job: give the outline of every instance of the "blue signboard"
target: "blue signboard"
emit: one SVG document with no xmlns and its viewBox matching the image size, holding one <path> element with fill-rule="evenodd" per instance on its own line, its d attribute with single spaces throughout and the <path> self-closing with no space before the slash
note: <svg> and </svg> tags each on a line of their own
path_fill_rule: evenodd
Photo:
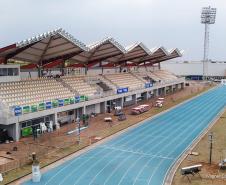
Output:
<svg viewBox="0 0 226 185">
<path fill-rule="evenodd" d="M 64 100 L 60 99 L 58 100 L 59 106 L 59 107 L 64 106 Z"/>
<path fill-rule="evenodd" d="M 122 89 L 123 93 L 127 93 L 128 92 L 128 88 L 124 88 Z"/>
<path fill-rule="evenodd" d="M 145 88 L 149 88 L 153 86 L 153 84 L 151 83 L 145 83 Z"/>
<path fill-rule="evenodd" d="M 46 102 L 46 109 L 51 109 L 52 107 L 52 102 Z"/>
<path fill-rule="evenodd" d="M 17 105 L 14 109 L 14 112 L 15 116 L 19 116 L 22 115 L 22 107 L 18 106 Z"/>
<path fill-rule="evenodd" d="M 117 89 L 117 94 L 119 94 L 123 93 L 123 89 L 121 88 L 119 89 Z"/>
<path fill-rule="evenodd" d="M 117 89 L 117 94 L 126 93 L 128 92 L 128 88 L 121 88 Z"/>
<path fill-rule="evenodd" d="M 80 96 L 76 96 L 75 99 L 75 103 L 79 103 L 80 101 Z"/>
</svg>

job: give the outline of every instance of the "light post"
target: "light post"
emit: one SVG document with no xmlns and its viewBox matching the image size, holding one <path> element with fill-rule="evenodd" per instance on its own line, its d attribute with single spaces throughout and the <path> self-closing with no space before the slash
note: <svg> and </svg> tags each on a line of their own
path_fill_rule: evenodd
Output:
<svg viewBox="0 0 226 185">
<path fill-rule="evenodd" d="M 212 147 L 213 143 L 213 134 L 211 131 L 208 136 L 208 140 L 210 144 L 209 150 L 210 148 L 209 155 L 209 163 L 211 166 L 212 160 L 212 149 L 213 145 Z"/>
<path fill-rule="evenodd" d="M 80 133 L 81 129 L 80 118 L 78 117 L 77 116 L 76 120 L 78 132 L 77 133 L 78 139 L 77 137 L 78 141 L 77 139 L 79 145 L 80 141 Z"/>
<path fill-rule="evenodd" d="M 203 66 L 203 80 L 205 80 L 208 75 L 208 61 L 209 45 L 209 25 L 215 23 L 216 13 L 216 8 L 211 8 L 210 6 L 208 7 L 204 7 L 202 8 L 201 17 L 201 23 L 204 24 L 205 24 L 205 30 L 204 45 L 204 49 Z"/>
</svg>

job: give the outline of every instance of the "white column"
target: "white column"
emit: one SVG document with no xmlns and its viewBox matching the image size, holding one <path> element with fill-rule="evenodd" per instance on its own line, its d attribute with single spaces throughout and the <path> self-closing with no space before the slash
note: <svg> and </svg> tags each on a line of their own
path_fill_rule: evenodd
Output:
<svg viewBox="0 0 226 185">
<path fill-rule="evenodd" d="M 19 123 L 20 122 L 15 123 L 15 140 L 18 141 L 19 141 L 20 136 L 20 132 Z"/>
</svg>

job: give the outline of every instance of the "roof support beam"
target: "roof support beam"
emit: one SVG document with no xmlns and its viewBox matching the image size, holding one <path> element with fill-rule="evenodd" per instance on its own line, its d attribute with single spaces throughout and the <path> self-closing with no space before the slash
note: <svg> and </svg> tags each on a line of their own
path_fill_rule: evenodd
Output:
<svg viewBox="0 0 226 185">
<path fill-rule="evenodd" d="M 34 42 L 36 43 L 33 43 L 22 48 L 17 49 L 16 51 L 5 56 L 6 60 L 7 60 L 14 57 L 18 54 L 22 52 L 32 46 L 38 42 Z"/>
<path fill-rule="evenodd" d="M 77 52 L 73 52 L 68 54 L 63 55 L 48 59 L 49 60 L 43 60 L 43 65 L 51 62 L 57 60 L 62 59 L 63 60 L 67 60 L 73 57 L 74 56 L 79 54 L 83 52 L 84 51 L 75 51 Z"/>
<path fill-rule="evenodd" d="M 90 61 L 89 62 L 90 66 L 91 64 L 91 67 L 94 62 L 96 65 L 96 62 L 102 61 L 107 59 L 110 58 L 120 55 L 121 54 L 116 53 L 118 54 L 115 54 L 101 58 L 96 60 Z"/>
<path fill-rule="evenodd" d="M 143 54 L 141 55 L 130 58 L 121 60 L 117 63 L 120 65 L 120 64 L 125 62 L 126 61 L 134 60 L 135 59 L 143 57 Z M 147 56 L 146 54 L 145 56 Z"/>
<path fill-rule="evenodd" d="M 43 58 L 45 55 L 48 49 L 50 44 L 53 37 L 50 37 L 48 42 L 45 47 L 39 59 L 38 63 L 41 67 L 43 65 L 42 62 Z"/>
</svg>

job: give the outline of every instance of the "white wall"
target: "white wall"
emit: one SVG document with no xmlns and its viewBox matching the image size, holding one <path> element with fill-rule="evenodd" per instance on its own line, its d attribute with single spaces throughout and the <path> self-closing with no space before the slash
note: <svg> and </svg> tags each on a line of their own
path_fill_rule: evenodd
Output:
<svg viewBox="0 0 226 185">
<path fill-rule="evenodd" d="M 177 75 L 202 75 L 203 73 L 203 63 L 199 61 L 197 62 L 191 62 L 187 63 L 179 62 L 165 62 L 161 63 L 161 68 L 172 72 Z M 208 65 L 208 76 L 225 76 L 226 68 L 226 63 L 222 62 L 213 63 L 209 62 Z"/>
<path fill-rule="evenodd" d="M 0 65 L 0 68 L 18 68 L 18 76 L 0 76 L 0 82 L 5 82 L 20 81 L 21 79 L 20 70 L 20 66 L 18 65 L 12 65 L 9 64 L 5 65 Z"/>
</svg>

